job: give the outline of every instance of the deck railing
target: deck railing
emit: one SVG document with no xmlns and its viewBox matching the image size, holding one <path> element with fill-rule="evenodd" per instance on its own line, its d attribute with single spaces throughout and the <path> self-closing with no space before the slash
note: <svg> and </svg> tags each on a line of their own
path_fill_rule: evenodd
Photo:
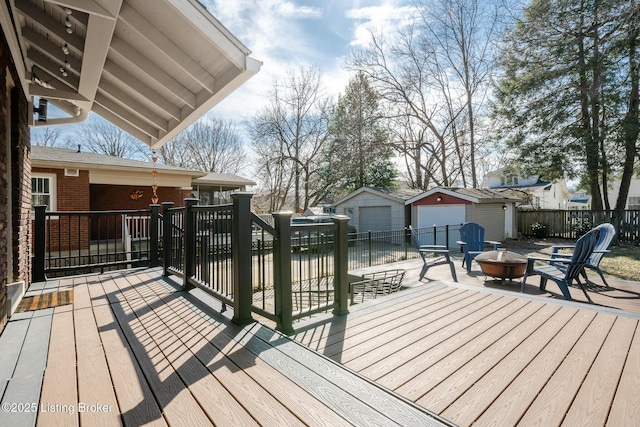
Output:
<svg viewBox="0 0 640 427">
<path fill-rule="evenodd" d="M 96 272 L 102 272 L 108 269 L 136 266 L 158 265 L 158 238 L 159 220 L 158 205 L 153 205 L 147 210 L 130 210 L 79 212 L 46 212 L 46 206 L 34 206 L 35 215 L 33 229 L 34 240 L 33 273 L 33 281 L 41 281 L 48 277 Z M 138 227 L 137 232 L 146 235 L 145 239 L 131 239 L 127 222 L 131 216 L 147 218 L 145 231 Z"/>
<path fill-rule="evenodd" d="M 163 203 L 164 231 L 163 245 L 165 274 L 179 274 L 186 289 L 197 287 L 222 302 L 223 306 L 230 305 L 234 308 L 233 320 L 240 324 L 252 321 L 252 312 L 275 321 L 279 329 L 287 333 L 293 332 L 293 321 L 315 313 L 332 310 L 336 313 L 346 313 L 348 301 L 347 267 L 346 260 L 347 237 L 346 232 L 347 217 L 336 217 L 333 224 L 291 226 L 291 213 L 274 213 L 272 225 L 250 211 L 251 193 L 237 193 L 232 196 L 233 204 L 214 206 L 199 206 L 196 199 L 186 199 L 184 208 L 173 208 L 171 203 Z"/>
<path fill-rule="evenodd" d="M 403 230 L 381 231 L 372 231 L 349 234 L 348 239 L 349 244 L 348 259 L 349 270 L 360 269 L 420 257 L 414 244 L 411 240 L 411 234 L 408 228 Z M 460 225 L 444 225 L 416 229 L 420 240 L 424 244 L 444 245 L 451 249 L 460 248 L 456 241 L 460 240 L 459 231 Z"/>
</svg>

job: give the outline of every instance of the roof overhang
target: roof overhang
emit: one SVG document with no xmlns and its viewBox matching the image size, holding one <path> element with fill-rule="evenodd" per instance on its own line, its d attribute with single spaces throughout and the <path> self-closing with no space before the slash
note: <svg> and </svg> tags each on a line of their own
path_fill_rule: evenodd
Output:
<svg viewBox="0 0 640 427">
<path fill-rule="evenodd" d="M 76 123 L 85 119 L 93 111 L 156 150 L 200 117 L 259 71 L 262 63 L 250 57 L 250 51 L 242 44 L 196 0 L 4 0 L 1 22 L 27 98 L 39 97 L 47 100 L 69 116 L 59 118 L 48 118 L 46 123 L 32 122 L 34 126 Z"/>
<path fill-rule="evenodd" d="M 476 197 L 458 192 L 454 189 L 448 188 L 436 187 L 412 198 L 406 201 L 404 205 L 410 205 L 418 201 L 434 194 L 439 193 L 473 203 L 500 203 L 515 202 L 520 200 L 509 196 L 501 197 L 496 194 L 496 197 Z"/>
</svg>

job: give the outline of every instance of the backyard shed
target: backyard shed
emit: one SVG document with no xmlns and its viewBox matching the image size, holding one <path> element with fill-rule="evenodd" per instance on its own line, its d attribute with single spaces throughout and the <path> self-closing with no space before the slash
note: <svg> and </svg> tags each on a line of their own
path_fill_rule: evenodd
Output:
<svg viewBox="0 0 640 427">
<path fill-rule="evenodd" d="M 405 201 L 419 194 L 420 190 L 381 190 L 368 187 L 362 187 L 334 203 L 335 213 L 345 215 L 351 218 L 350 224 L 356 227 L 357 232 L 403 230 L 409 223 L 408 211 L 405 205 Z"/>
<path fill-rule="evenodd" d="M 450 225 L 458 225 L 470 221 L 477 222 L 485 228 L 485 239 L 498 241 L 513 237 L 516 233 L 517 224 L 515 218 L 516 213 L 515 204 L 521 200 L 496 191 L 487 189 L 449 188 L 437 187 L 414 197 L 405 202 L 410 209 L 412 226 L 419 228 Z"/>
</svg>

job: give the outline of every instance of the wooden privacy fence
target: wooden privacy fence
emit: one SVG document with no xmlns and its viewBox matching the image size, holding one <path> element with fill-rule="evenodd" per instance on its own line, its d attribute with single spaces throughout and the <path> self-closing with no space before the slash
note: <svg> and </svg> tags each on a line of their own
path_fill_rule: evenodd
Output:
<svg viewBox="0 0 640 427">
<path fill-rule="evenodd" d="M 636 245 L 640 244 L 640 210 L 632 210 L 600 211 L 588 210 L 536 210 L 532 211 L 518 211 L 518 232 L 526 236 L 534 235 L 531 225 L 536 223 L 543 224 L 546 229 L 546 236 L 571 239 L 577 239 L 585 230 L 606 222 L 612 223 L 616 230 L 616 236 L 613 242 Z"/>
</svg>

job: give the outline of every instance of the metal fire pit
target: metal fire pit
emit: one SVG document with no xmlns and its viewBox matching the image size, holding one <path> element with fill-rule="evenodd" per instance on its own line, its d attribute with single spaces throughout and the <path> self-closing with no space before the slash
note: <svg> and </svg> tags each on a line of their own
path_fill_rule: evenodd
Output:
<svg viewBox="0 0 640 427">
<path fill-rule="evenodd" d="M 505 279 L 512 281 L 515 278 L 519 278 L 524 275 L 527 265 L 527 258 L 517 253 L 507 251 L 504 249 L 482 252 L 474 258 L 480 266 L 483 273 L 487 276 L 499 279 L 504 283 Z"/>
</svg>

